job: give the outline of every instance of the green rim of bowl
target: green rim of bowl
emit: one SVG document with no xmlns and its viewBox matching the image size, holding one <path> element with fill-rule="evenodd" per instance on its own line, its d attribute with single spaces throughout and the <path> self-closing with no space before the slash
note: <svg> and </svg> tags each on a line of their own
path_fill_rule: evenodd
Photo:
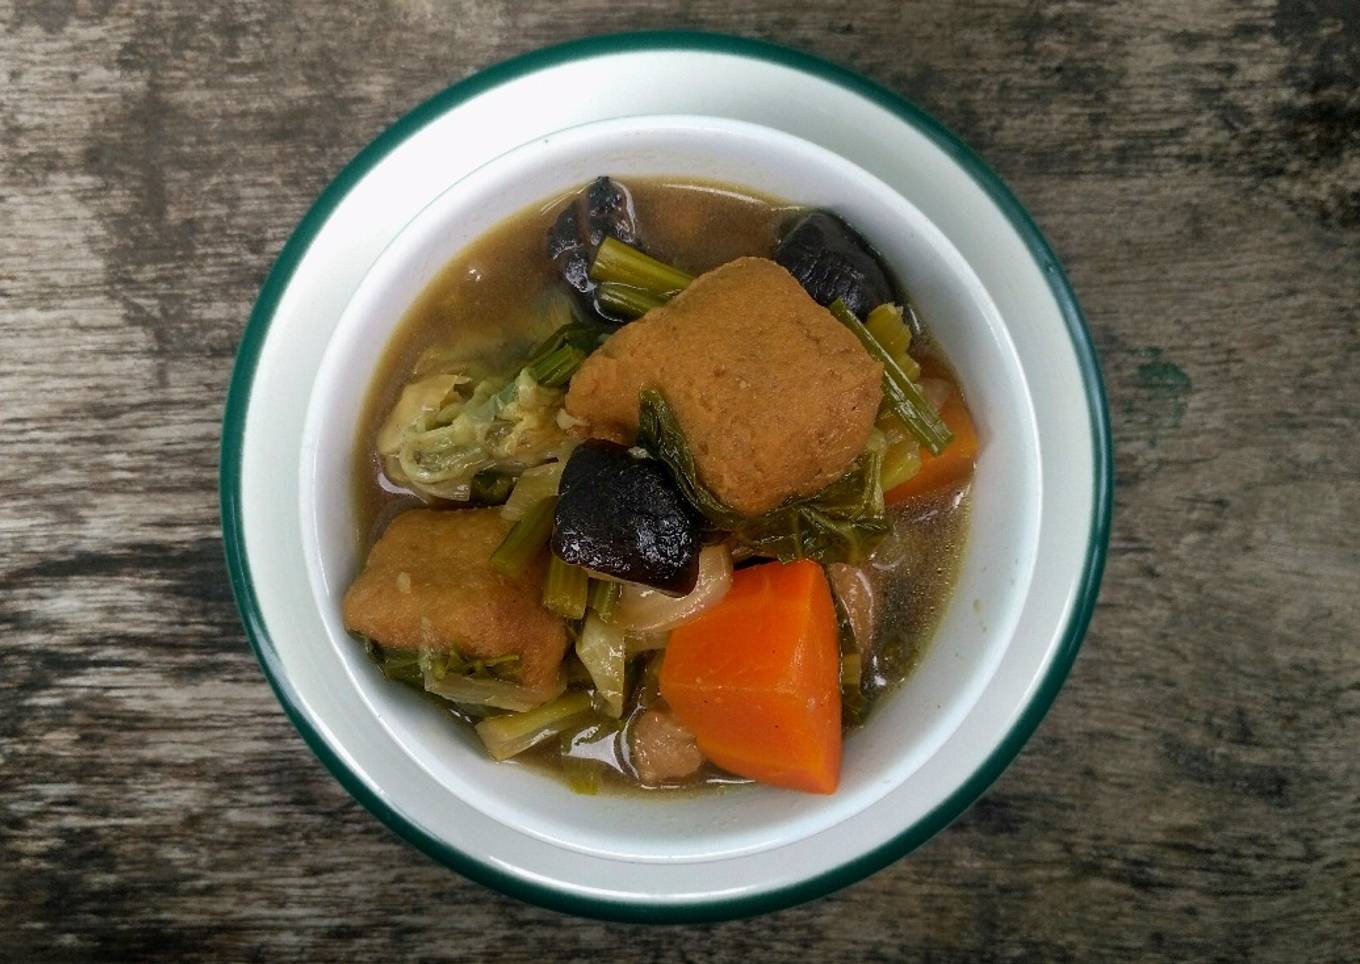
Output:
<svg viewBox="0 0 1360 964">
<path fill-rule="evenodd" d="M 242 337 L 225 405 L 220 468 L 220 493 L 226 560 L 237 605 L 258 661 L 283 708 L 314 753 L 348 791 L 392 830 L 433 858 L 473 880 L 520 899 L 566 913 L 617 921 L 667 923 L 715 921 L 771 912 L 820 897 L 866 877 L 917 848 L 962 814 L 1010 764 L 1045 715 L 1068 675 L 1095 606 L 1104 565 L 1111 519 L 1113 460 L 1108 407 L 1096 354 L 1080 308 L 1059 262 L 1038 227 L 1003 182 L 966 144 L 933 118 L 888 89 L 818 57 L 765 42 L 719 34 L 661 31 L 591 37 L 532 52 L 486 69 L 442 91 L 404 116 L 358 154 L 324 191 L 289 238 L 265 282 Z M 591 898 L 523 880 L 450 846 L 371 790 L 317 731 L 286 677 L 256 600 L 245 550 L 241 490 L 244 435 L 249 397 L 259 356 L 275 311 L 298 265 L 330 215 L 359 180 L 406 139 L 450 109 L 493 88 L 539 70 L 597 56 L 651 51 L 695 51 L 733 55 L 791 68 L 835 84 L 886 109 L 929 138 L 971 176 L 1009 220 L 1047 280 L 1066 323 L 1082 372 L 1095 448 L 1094 499 L 1084 570 L 1070 618 L 1051 662 L 1010 731 L 976 771 L 939 806 L 891 840 L 820 875 L 779 889 L 743 896 L 680 904 L 645 903 Z"/>
</svg>

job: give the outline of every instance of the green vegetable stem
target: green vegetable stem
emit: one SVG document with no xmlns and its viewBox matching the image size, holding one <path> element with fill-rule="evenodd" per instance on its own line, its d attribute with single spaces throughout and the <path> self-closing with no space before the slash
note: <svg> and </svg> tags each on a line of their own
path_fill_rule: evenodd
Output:
<svg viewBox="0 0 1360 964">
<path fill-rule="evenodd" d="M 557 500 L 555 496 L 541 500 L 529 509 L 524 516 L 515 523 L 493 554 L 490 561 L 493 568 L 507 576 L 515 577 L 523 574 L 546 546 L 552 530 L 554 513 Z"/>
<path fill-rule="evenodd" d="M 642 289 L 615 282 L 609 282 L 598 285 L 596 296 L 601 306 L 609 311 L 626 318 L 639 318 L 652 309 L 664 304 L 667 298 Z"/>
<path fill-rule="evenodd" d="M 606 237 L 599 247 L 590 269 L 590 278 L 600 284 L 614 283 L 641 290 L 664 300 L 686 287 L 694 279 L 690 275 L 653 258 L 613 237 Z"/>
<path fill-rule="evenodd" d="M 553 553 L 550 558 L 543 593 L 543 604 L 552 612 L 566 619 L 580 619 L 584 617 L 587 604 L 590 580 L 586 571 L 580 567 L 565 562 Z"/>
<path fill-rule="evenodd" d="M 921 390 L 905 373 L 891 354 L 877 341 L 873 335 L 846 306 L 842 300 L 838 299 L 828 307 L 832 314 L 856 335 L 869 354 L 884 366 L 883 384 L 884 392 L 897 415 L 929 450 L 937 456 L 953 439 L 951 432 L 927 400 Z"/>
</svg>

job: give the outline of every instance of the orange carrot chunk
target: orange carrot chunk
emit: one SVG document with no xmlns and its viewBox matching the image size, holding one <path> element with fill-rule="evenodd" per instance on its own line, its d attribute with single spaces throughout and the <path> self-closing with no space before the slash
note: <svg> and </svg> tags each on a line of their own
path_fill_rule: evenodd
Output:
<svg viewBox="0 0 1360 964">
<path fill-rule="evenodd" d="M 921 468 L 914 476 L 885 493 L 885 501 L 889 504 L 896 504 L 960 481 L 972 472 L 977 456 L 979 444 L 975 428 L 958 388 L 951 386 L 950 392 L 940 412 L 940 416 L 953 434 L 953 439 L 937 457 L 923 446 L 921 450 Z"/>
<path fill-rule="evenodd" d="M 801 561 L 789 564 L 768 563 L 735 572 L 731 589 L 721 602 L 671 633 L 660 675 L 660 692 L 681 723 L 694 734 L 700 750 L 715 764 L 735 774 L 777 786 L 828 794 L 838 787 L 842 743 L 837 626 L 831 594 L 823 569 L 812 561 Z"/>
</svg>

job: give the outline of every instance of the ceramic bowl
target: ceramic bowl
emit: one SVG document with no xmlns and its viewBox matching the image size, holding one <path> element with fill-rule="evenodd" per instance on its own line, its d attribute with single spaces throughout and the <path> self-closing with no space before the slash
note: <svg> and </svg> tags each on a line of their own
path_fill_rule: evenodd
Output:
<svg viewBox="0 0 1360 964">
<path fill-rule="evenodd" d="M 1006 193 L 936 129 L 905 126 L 921 134 L 896 180 L 882 178 L 851 157 L 761 119 L 652 113 L 595 119 L 533 134 L 508 150 L 441 176 L 419 167 L 427 152 L 392 150 L 364 175 L 403 187 L 404 224 L 386 216 L 381 192 L 351 186 L 328 222 L 313 231 L 307 255 L 344 278 L 346 299 L 329 319 L 301 301 L 323 278 L 289 276 L 266 286 L 234 380 L 224 440 L 224 520 L 234 587 L 261 662 L 285 707 L 321 758 L 356 796 L 408 839 L 471 877 L 539 903 L 598 916 L 661 921 L 732 916 L 807 899 L 866 873 L 922 842 L 965 808 L 1013 757 L 1055 694 L 1075 653 L 1098 583 L 1108 511 L 1108 443 L 1098 371 L 1070 291 L 1037 232 Z M 840 212 L 884 254 L 958 370 L 983 442 L 973 489 L 972 523 L 955 593 L 920 667 L 847 742 L 840 790 L 826 797 L 755 786 L 702 794 L 581 796 L 540 772 L 490 762 L 472 736 L 416 694 L 385 679 L 341 627 L 338 601 L 360 565 L 348 482 L 360 405 L 383 347 L 406 309 L 446 262 L 489 227 L 599 175 L 701 177 Z M 365 212 L 381 224 L 382 249 L 346 258 L 346 231 L 361 232 Z"/>
</svg>

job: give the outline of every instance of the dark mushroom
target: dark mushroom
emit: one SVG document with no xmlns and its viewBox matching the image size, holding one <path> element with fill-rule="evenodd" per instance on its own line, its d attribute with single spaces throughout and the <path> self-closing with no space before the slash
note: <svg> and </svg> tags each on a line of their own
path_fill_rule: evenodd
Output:
<svg viewBox="0 0 1360 964">
<path fill-rule="evenodd" d="M 548 233 L 548 252 L 562 277 L 603 316 L 617 321 L 621 320 L 601 311 L 593 295 L 597 285 L 589 276 L 589 269 L 600 244 L 608 235 L 633 246 L 639 242 L 633 201 L 627 189 L 607 176 L 600 176 L 577 194 L 558 216 Z"/>
<path fill-rule="evenodd" d="M 792 274 L 815 301 L 827 307 L 839 298 L 861 319 L 878 304 L 899 301 L 895 287 L 877 254 L 859 234 L 837 216 L 825 211 L 814 211 L 799 218 L 784 235 L 776 249 L 775 260 Z"/>
<path fill-rule="evenodd" d="M 626 447 L 607 441 L 589 440 L 574 450 L 561 477 L 551 542 L 552 551 L 564 561 L 604 575 L 649 586 L 679 595 L 690 592 L 696 584 L 701 537 L 699 522 L 662 463 L 652 459 L 634 458 Z"/>
</svg>

